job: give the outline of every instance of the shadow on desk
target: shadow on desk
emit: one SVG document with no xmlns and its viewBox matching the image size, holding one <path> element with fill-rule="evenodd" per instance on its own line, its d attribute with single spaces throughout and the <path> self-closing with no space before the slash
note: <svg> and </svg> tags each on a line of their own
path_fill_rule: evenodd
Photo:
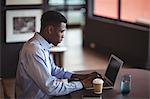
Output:
<svg viewBox="0 0 150 99">
<path fill-rule="evenodd" d="M 66 94 L 68 95 L 60 96 L 54 96 L 48 99 L 72 99 L 71 94 Z"/>
</svg>

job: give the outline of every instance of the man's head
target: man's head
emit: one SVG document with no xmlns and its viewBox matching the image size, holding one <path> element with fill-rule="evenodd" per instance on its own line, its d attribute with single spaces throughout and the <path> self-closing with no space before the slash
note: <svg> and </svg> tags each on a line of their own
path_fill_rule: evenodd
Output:
<svg viewBox="0 0 150 99">
<path fill-rule="evenodd" d="M 66 19 L 61 13 L 54 11 L 48 11 L 44 13 L 41 18 L 41 35 L 50 43 L 51 43 L 56 46 L 59 44 L 57 43 L 60 43 L 64 37 L 64 32 L 66 29 L 67 20 Z"/>
</svg>

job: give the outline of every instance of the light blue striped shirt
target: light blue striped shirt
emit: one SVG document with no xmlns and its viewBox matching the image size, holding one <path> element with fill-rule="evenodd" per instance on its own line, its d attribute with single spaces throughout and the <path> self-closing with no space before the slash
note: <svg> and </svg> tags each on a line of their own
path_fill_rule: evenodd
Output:
<svg viewBox="0 0 150 99">
<path fill-rule="evenodd" d="M 54 96 L 64 95 L 74 91 L 82 89 L 83 87 L 82 83 L 80 81 L 64 82 L 60 79 L 68 79 L 71 77 L 72 73 L 66 71 L 62 68 L 60 68 L 57 66 L 55 64 L 50 54 L 51 43 L 50 45 L 42 36 L 37 33 L 35 33 L 34 37 L 25 43 L 20 53 L 17 71 L 16 76 L 16 97 L 19 98 L 30 98 L 35 99 L 44 98 L 44 99 L 49 97 Z"/>
</svg>

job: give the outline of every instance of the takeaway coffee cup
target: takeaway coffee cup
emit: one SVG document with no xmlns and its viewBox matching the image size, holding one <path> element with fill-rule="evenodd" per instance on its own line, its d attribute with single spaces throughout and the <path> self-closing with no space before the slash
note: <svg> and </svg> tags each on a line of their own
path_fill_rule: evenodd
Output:
<svg viewBox="0 0 150 99">
<path fill-rule="evenodd" d="M 101 78 L 97 78 L 93 80 L 93 86 L 95 95 L 96 94 L 101 94 L 102 93 L 103 85 L 104 82 Z"/>
</svg>

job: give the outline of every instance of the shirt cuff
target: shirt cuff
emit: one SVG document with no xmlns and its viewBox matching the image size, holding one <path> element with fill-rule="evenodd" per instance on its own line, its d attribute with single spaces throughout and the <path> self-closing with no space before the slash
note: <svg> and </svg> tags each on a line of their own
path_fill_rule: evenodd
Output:
<svg viewBox="0 0 150 99">
<path fill-rule="evenodd" d="M 73 73 L 67 72 L 65 72 L 64 78 L 69 79 L 71 78 L 72 74 Z"/>
<path fill-rule="evenodd" d="M 76 88 L 79 90 L 83 88 L 83 84 L 79 81 L 72 81 L 76 84 Z"/>
</svg>

